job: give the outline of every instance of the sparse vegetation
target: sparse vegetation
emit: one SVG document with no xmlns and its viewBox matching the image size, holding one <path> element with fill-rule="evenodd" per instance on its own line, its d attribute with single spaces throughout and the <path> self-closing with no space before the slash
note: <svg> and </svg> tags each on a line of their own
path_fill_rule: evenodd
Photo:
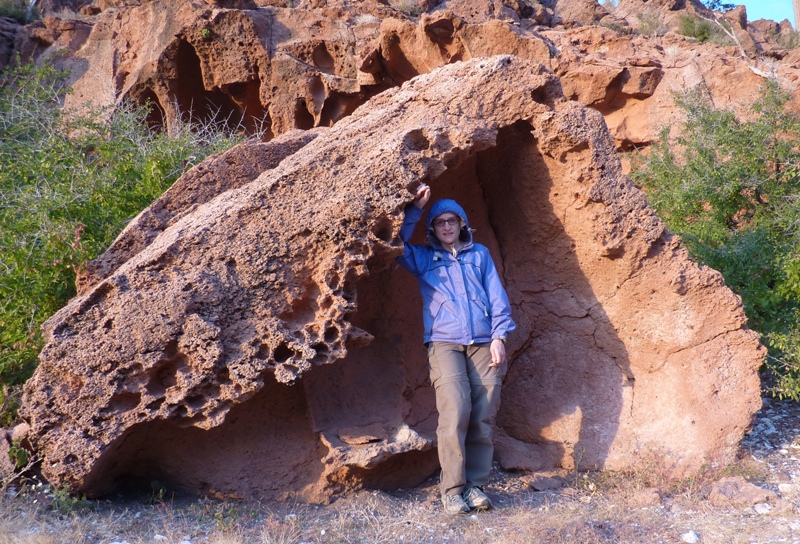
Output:
<svg viewBox="0 0 800 544">
<path fill-rule="evenodd" d="M 761 542 L 777 542 L 793 533 L 787 522 L 768 516 L 744 516 L 733 508 L 711 508 L 705 500 L 705 485 L 723 476 L 723 471 L 704 469 L 698 477 L 669 481 L 658 467 L 646 466 L 632 473 L 595 472 L 585 473 L 567 487 L 543 492 L 533 491 L 518 474 L 496 473 L 487 490 L 498 507 L 494 510 L 454 518 L 444 514 L 438 503 L 438 486 L 433 479 L 417 489 L 392 493 L 365 490 L 339 499 L 329 506 L 221 501 L 205 499 L 148 504 L 134 500 L 114 503 L 100 501 L 87 508 L 61 512 L 48 502 L 46 486 L 14 499 L 0 498 L 0 541 L 4 544 L 93 544 L 97 542 L 126 542 L 133 544 L 156 542 L 204 544 L 294 544 L 363 543 L 376 544 L 457 542 L 463 544 L 493 543 L 522 544 L 537 542 L 552 544 L 586 544 L 679 542 L 681 535 L 691 529 L 710 536 L 708 542 L 750 542 L 741 536 L 759 538 Z M 631 506 L 630 501 L 644 489 L 651 490 L 660 498 L 646 506 Z"/>
<path fill-rule="evenodd" d="M 794 31 L 784 32 L 778 34 L 777 41 L 779 45 L 783 48 L 788 50 L 795 49 L 800 46 L 800 32 Z"/>
<path fill-rule="evenodd" d="M 777 396 L 800 399 L 800 206 L 800 114 L 786 107 L 790 95 L 771 82 L 755 106 L 752 120 L 740 120 L 731 112 L 714 108 L 697 92 L 678 98 L 677 103 L 687 116 L 682 135 L 674 142 L 664 133 L 660 142 L 652 147 L 649 157 L 634 165 L 633 179 L 647 191 L 649 200 L 672 231 L 680 235 L 692 255 L 700 262 L 721 271 L 727 284 L 742 297 L 751 328 L 759 332 L 770 351 L 765 371 L 767 391 Z"/>
<path fill-rule="evenodd" d="M 52 501 L 52 509 L 62 514 L 67 514 L 92 508 L 93 504 L 91 501 L 88 501 L 85 495 L 77 495 L 70 493 L 68 489 L 64 488 L 53 488 L 45 483 L 45 489 Z"/>
<path fill-rule="evenodd" d="M 235 143 L 238 138 L 213 126 L 200 127 L 182 124 L 165 133 L 152 133 L 145 122 L 146 108 L 127 104 L 113 111 L 96 110 L 80 114 L 66 112 L 60 107 L 67 90 L 62 83 L 64 75 L 49 64 L 39 66 L 25 65 L 0 75 L 0 264 L 0 382 L 7 384 L 0 399 L 0 422 L 8 426 L 16 407 L 17 387 L 31 375 L 43 342 L 39 326 L 74 295 L 74 278 L 86 261 L 97 256 L 108 247 L 127 222 L 167 189 L 180 174 L 212 153 L 226 149 Z"/>
<path fill-rule="evenodd" d="M 632 32 L 631 28 L 617 23 L 610 20 L 606 20 L 609 18 L 605 18 L 597 23 L 597 25 L 614 31 L 621 35 L 630 35 Z"/>
<path fill-rule="evenodd" d="M 21 470 L 28 466 L 30 455 L 27 449 L 22 446 L 19 439 L 13 441 L 8 453 L 10 459 L 16 468 L 16 469 Z"/>
<path fill-rule="evenodd" d="M 639 33 L 645 36 L 656 36 L 663 35 L 668 29 L 657 12 L 651 11 L 641 13 L 637 13 L 636 16 L 639 22 L 638 29 Z"/>
<path fill-rule="evenodd" d="M 390 5 L 394 8 L 403 13 L 411 17 L 419 17 L 423 12 L 422 8 L 417 0 L 390 0 Z"/>
</svg>

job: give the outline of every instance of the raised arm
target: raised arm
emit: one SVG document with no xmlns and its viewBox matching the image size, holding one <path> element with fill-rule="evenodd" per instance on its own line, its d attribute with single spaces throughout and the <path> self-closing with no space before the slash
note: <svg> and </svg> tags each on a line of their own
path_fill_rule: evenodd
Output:
<svg viewBox="0 0 800 544">
<path fill-rule="evenodd" d="M 405 243 L 412 237 L 416 224 L 422 216 L 422 211 L 429 199 L 431 194 L 429 185 L 421 184 L 418 189 L 415 197 L 411 204 L 406 207 L 404 221 L 400 231 L 400 237 Z"/>
<path fill-rule="evenodd" d="M 423 209 L 430 197 L 430 187 L 425 184 L 420 184 L 413 202 L 406 206 L 403 224 L 400 230 L 400 236 L 405 245 L 405 251 L 404 255 L 397 258 L 397 262 L 415 275 L 419 272 L 415 256 L 414 246 L 408 243 L 412 236 L 417 223 L 422 218 Z"/>
</svg>

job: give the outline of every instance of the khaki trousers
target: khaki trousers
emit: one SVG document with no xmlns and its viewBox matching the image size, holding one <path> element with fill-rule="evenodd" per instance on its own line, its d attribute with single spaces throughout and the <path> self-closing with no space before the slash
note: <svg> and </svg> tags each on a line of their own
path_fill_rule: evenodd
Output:
<svg viewBox="0 0 800 544">
<path fill-rule="evenodd" d="M 437 433 L 439 458 L 442 471 L 440 486 L 442 496 L 462 493 L 465 488 L 484 485 L 488 482 L 493 456 L 492 434 L 494 422 L 500 403 L 501 383 L 507 369 L 507 361 L 498 367 L 490 367 L 491 355 L 488 343 L 468 346 L 444 342 L 431 342 L 428 346 L 428 356 L 431 382 L 435 388 L 437 409 L 439 414 Z"/>
</svg>

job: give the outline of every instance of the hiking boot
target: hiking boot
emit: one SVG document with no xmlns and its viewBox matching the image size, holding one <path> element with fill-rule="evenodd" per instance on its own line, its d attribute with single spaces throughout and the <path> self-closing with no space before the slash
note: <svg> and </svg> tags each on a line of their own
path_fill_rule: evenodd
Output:
<svg viewBox="0 0 800 544">
<path fill-rule="evenodd" d="M 479 487 L 470 487 L 463 493 L 463 497 L 466 504 L 470 509 L 485 510 L 492 508 L 492 504 L 490 500 Z"/>
<path fill-rule="evenodd" d="M 442 499 L 444 510 L 447 514 L 455 516 L 465 514 L 471 510 L 460 494 L 456 494 L 454 495 L 445 495 Z"/>
</svg>

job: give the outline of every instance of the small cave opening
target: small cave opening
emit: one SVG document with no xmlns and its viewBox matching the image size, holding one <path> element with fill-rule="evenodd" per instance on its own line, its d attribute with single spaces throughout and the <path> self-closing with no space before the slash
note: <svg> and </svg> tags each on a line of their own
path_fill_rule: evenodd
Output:
<svg viewBox="0 0 800 544">
<path fill-rule="evenodd" d="M 315 500 L 302 494 L 304 489 L 319 480 L 324 469 L 322 458 L 327 453 L 311 424 L 303 388 L 279 384 L 269 372 L 263 388 L 247 401 L 231 408 L 219 426 L 206 430 L 195 427 L 187 420 L 179 418 L 143 422 L 129 428 L 125 434 L 110 444 L 86 479 L 85 486 L 99 496 L 115 493 L 146 495 L 152 492 L 155 485 L 163 487 L 169 495 L 203 495 L 282 500 L 294 495 L 298 500 Z M 187 402 L 197 407 L 203 406 L 205 399 L 196 395 L 188 398 Z"/>
<path fill-rule="evenodd" d="M 319 126 L 332 126 L 338 121 L 354 112 L 356 108 L 368 100 L 370 98 L 363 93 L 355 94 L 347 94 L 334 91 L 330 91 L 324 101 L 320 115 Z"/>
<path fill-rule="evenodd" d="M 259 134 L 266 141 L 272 138 L 270 126 L 271 122 L 266 109 L 261 102 L 259 93 L 260 83 L 257 79 L 252 81 L 229 84 L 223 87 L 223 91 L 232 98 L 242 114 L 242 118 L 243 128 L 246 134 L 252 135 Z"/>
<path fill-rule="evenodd" d="M 335 74 L 335 60 L 328 50 L 324 42 L 322 42 L 312 51 L 312 61 L 315 67 L 321 72 L 329 74 Z"/>
<path fill-rule="evenodd" d="M 184 40 L 178 44 L 175 60 L 176 77 L 170 82 L 170 93 L 180 116 L 186 122 L 203 125 L 213 124 L 225 127 L 230 130 L 234 130 L 245 123 L 245 112 L 227 93 L 220 89 L 207 90 L 204 85 L 201 61 L 193 46 Z M 246 89 L 243 94 L 247 96 Z"/>
<path fill-rule="evenodd" d="M 308 130 L 314 128 L 315 121 L 312 113 L 308 109 L 306 102 L 303 98 L 299 98 L 295 101 L 294 112 L 294 120 L 295 128 L 303 130 Z"/>
<path fill-rule="evenodd" d="M 498 420 L 498 435 L 507 439 L 495 449 L 498 459 L 517 459 L 521 454 L 541 459 L 541 466 L 563 466 L 577 448 L 582 448 L 584 466 L 602 466 L 618 428 L 623 399 L 625 351 L 608 354 L 596 346 L 594 332 L 601 331 L 612 344 L 616 331 L 598 306 L 590 284 L 575 253 L 574 232 L 566 230 L 562 210 L 573 203 L 574 195 L 558 188 L 560 178 L 570 175 L 568 166 L 542 154 L 528 122 L 518 122 L 499 131 L 496 146 L 477 153 L 466 153 L 449 163 L 446 172 L 429 181 L 433 200 L 451 197 L 465 208 L 476 242 L 487 246 L 507 289 L 517 327 L 508 343 L 510 358 Z M 421 295 L 415 278 L 378 250 L 369 264 L 370 274 L 356 283 L 358 308 L 351 323 L 375 336 L 369 345 L 353 349 L 337 364 L 315 367 L 303 379 L 315 427 L 334 436 L 338 429 L 380 424 L 390 433 L 406 425 L 433 444 L 437 418 L 434 393 L 429 381 L 426 348 L 422 342 Z M 431 467 L 437 465 L 434 447 L 425 451 L 405 454 L 403 483 L 384 476 L 381 466 L 352 474 L 366 485 L 410 485 L 432 474 Z M 559 442 L 562 438 L 547 431 L 566 422 L 571 426 L 563 432 L 572 441 L 569 449 Z M 594 310 L 573 315 L 562 308 L 578 299 Z M 425 244 L 424 215 L 411 242 Z M 586 403 L 587 394 L 599 400 Z"/>
<path fill-rule="evenodd" d="M 145 121 L 148 128 L 154 132 L 158 132 L 164 129 L 166 125 L 166 113 L 157 96 L 153 90 L 148 88 L 133 99 L 137 104 L 146 108 L 147 113 Z"/>
</svg>

